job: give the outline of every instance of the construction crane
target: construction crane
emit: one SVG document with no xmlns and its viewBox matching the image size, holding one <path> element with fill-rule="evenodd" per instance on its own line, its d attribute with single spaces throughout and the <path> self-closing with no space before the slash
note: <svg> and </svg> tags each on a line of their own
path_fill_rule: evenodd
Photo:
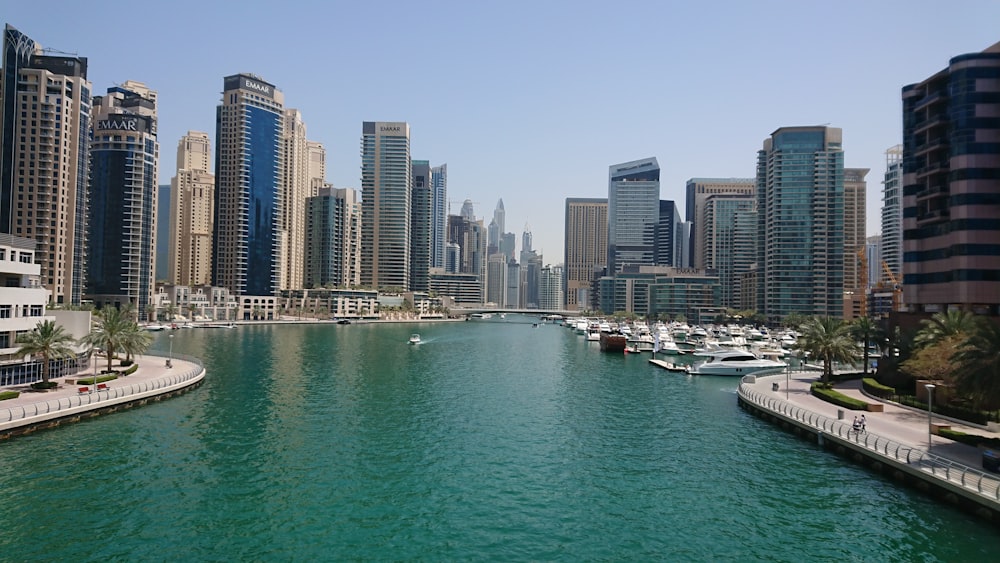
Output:
<svg viewBox="0 0 1000 563">
<path fill-rule="evenodd" d="M 899 310 L 900 295 L 902 291 L 901 285 L 885 260 L 881 262 L 884 273 L 892 285 L 892 309 L 894 312 Z"/>
</svg>

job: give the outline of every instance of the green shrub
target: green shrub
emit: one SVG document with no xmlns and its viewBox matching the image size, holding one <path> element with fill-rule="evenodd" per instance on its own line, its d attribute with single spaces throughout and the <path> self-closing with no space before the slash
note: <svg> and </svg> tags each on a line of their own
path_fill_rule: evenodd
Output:
<svg viewBox="0 0 1000 563">
<path fill-rule="evenodd" d="M 93 385 L 113 380 L 118 378 L 118 374 L 108 374 L 106 375 L 101 375 L 96 377 L 92 376 L 87 377 L 83 378 L 77 380 L 77 384 L 82 385 Z"/>
<path fill-rule="evenodd" d="M 827 385 L 821 382 L 814 382 L 811 387 L 811 393 L 815 396 L 827 402 L 853 410 L 866 410 L 868 403 L 863 401 L 846 396 L 834 390 Z"/>
<path fill-rule="evenodd" d="M 983 446 L 993 449 L 1000 449 L 1000 438 L 988 437 L 975 434 L 969 434 L 949 429 L 942 429 L 938 431 L 940 435 L 951 440 L 976 447 Z"/>
<path fill-rule="evenodd" d="M 134 360 L 125 359 L 120 362 L 120 366 L 125 367 L 130 366 L 134 364 Z"/>
<path fill-rule="evenodd" d="M 58 387 L 58 382 L 52 381 L 47 382 L 39 381 L 31 384 L 31 388 L 39 390 L 53 389 Z"/>
<path fill-rule="evenodd" d="M 870 394 L 882 399 L 888 399 L 896 394 L 896 389 L 887 385 L 883 385 L 871 377 L 867 377 L 861 380 L 861 387 Z"/>
<path fill-rule="evenodd" d="M 4 400 L 16 398 L 18 397 L 20 393 L 16 391 L 5 391 L 0 393 L 0 400 Z"/>
<path fill-rule="evenodd" d="M 137 363 L 133 363 L 128 369 L 124 370 L 123 370 L 119 373 L 124 376 L 130 375 L 136 372 L 138 368 L 139 367 Z"/>
</svg>

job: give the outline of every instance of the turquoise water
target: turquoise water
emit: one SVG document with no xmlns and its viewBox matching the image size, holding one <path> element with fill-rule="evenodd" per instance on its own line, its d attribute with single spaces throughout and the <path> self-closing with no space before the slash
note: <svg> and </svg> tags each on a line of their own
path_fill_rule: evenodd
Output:
<svg viewBox="0 0 1000 563">
<path fill-rule="evenodd" d="M 203 358 L 209 373 L 204 386 L 182 397 L 1 443 L 0 559 L 6 560 L 300 560 L 558 560 L 963 561 L 996 560 L 1000 545 L 996 529 L 892 483 L 780 431 L 737 409 L 734 379 L 678 376 L 647 364 L 647 355 L 606 355 L 570 331 L 554 325 L 531 326 L 531 318 L 512 316 L 504 321 L 409 325 L 251 326 L 230 330 L 175 330 L 173 351 Z M 423 344 L 407 345 L 410 332 L 420 332 Z M 161 333 L 153 346 L 166 351 L 167 339 Z"/>
</svg>

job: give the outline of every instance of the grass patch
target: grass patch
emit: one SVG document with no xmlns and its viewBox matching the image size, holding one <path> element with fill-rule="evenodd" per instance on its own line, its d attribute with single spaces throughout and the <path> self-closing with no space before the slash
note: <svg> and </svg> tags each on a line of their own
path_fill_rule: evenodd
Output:
<svg viewBox="0 0 1000 563">
<path fill-rule="evenodd" d="M 58 382 L 52 381 L 45 382 L 40 381 L 30 385 L 32 389 L 40 390 L 44 390 L 53 389 L 58 387 Z"/>
<path fill-rule="evenodd" d="M 17 398 L 20 393 L 16 391 L 5 391 L 0 393 L 0 400 L 4 400 Z"/>
<path fill-rule="evenodd" d="M 1000 449 L 1000 439 L 991 437 L 987 437 L 975 434 L 969 434 L 949 429 L 939 429 L 939 435 L 954 441 L 977 447 L 982 446 L 992 449 Z"/>
<path fill-rule="evenodd" d="M 811 386 L 811 394 L 827 402 L 853 410 L 866 410 L 868 403 L 860 400 L 849 397 L 834 390 L 827 384 L 820 382 L 814 382 Z"/>
<path fill-rule="evenodd" d="M 113 380 L 118 378 L 118 374 L 105 374 L 107 375 L 95 376 L 91 376 L 83 378 L 77 380 L 77 385 L 93 385 Z"/>
</svg>

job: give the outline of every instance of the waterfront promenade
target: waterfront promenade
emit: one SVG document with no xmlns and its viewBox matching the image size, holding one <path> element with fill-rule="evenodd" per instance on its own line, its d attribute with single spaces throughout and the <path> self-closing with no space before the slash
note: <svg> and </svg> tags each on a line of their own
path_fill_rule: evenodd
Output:
<svg viewBox="0 0 1000 563">
<path fill-rule="evenodd" d="M 174 356 L 170 362 L 173 367 L 167 367 L 167 358 L 150 355 L 136 356 L 139 367 L 133 374 L 105 382 L 100 387 L 76 383 L 79 379 L 94 375 L 92 369 L 68 376 L 50 379 L 60 384 L 58 388 L 45 391 L 34 391 L 28 384 L 3 387 L 1 391 L 19 391 L 20 395 L 16 398 L 0 401 L 0 440 L 39 428 L 56 426 L 64 422 L 111 411 L 182 392 L 200 383 L 205 376 L 205 370 L 198 359 Z"/>
<path fill-rule="evenodd" d="M 742 379 L 738 391 L 741 405 L 801 434 L 803 430 L 821 446 L 852 457 L 857 461 L 868 458 L 872 468 L 881 471 L 887 466 L 894 478 L 936 488 L 949 501 L 965 506 L 973 505 L 973 511 L 981 511 L 996 523 L 1000 517 L 1000 474 L 984 469 L 984 449 L 955 442 L 931 433 L 932 424 L 945 426 L 957 431 L 988 437 L 998 437 L 997 432 L 948 419 L 929 417 L 927 412 L 884 401 L 865 395 L 858 380 L 840 383 L 834 386 L 842 394 L 881 406 L 882 412 L 854 411 L 824 401 L 810 394 L 810 386 L 817 378 L 816 372 L 794 372 L 759 377 L 747 376 Z M 867 420 L 865 433 L 852 430 L 853 417 L 863 414 Z"/>
</svg>

